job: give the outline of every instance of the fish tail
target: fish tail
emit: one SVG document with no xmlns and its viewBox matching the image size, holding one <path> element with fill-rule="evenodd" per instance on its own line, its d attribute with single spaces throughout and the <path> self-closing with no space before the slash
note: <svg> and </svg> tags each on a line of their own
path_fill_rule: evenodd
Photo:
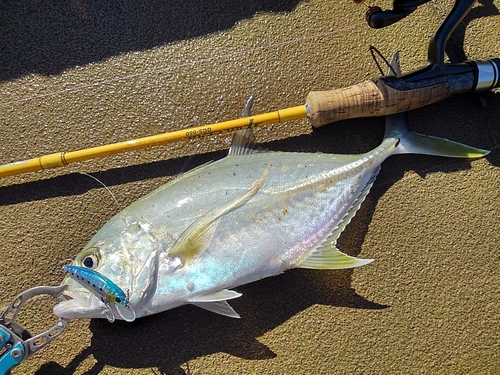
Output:
<svg viewBox="0 0 500 375">
<path fill-rule="evenodd" d="M 405 112 L 386 116 L 386 126 L 384 139 L 394 139 L 397 145 L 392 154 L 420 154 L 460 158 L 477 158 L 487 155 L 490 151 L 472 147 L 443 138 L 424 135 L 410 131 L 407 126 L 407 116 Z M 392 75 L 397 76 L 401 75 L 401 69 L 398 51 L 393 56 L 389 67 L 388 75 Z"/>
<path fill-rule="evenodd" d="M 386 117 L 386 122 L 385 139 L 390 138 L 399 140 L 393 154 L 420 154 L 460 158 L 478 158 L 487 155 L 490 151 L 473 147 L 446 139 L 412 132 L 406 126 L 406 113 L 401 113 L 392 115 Z"/>
</svg>

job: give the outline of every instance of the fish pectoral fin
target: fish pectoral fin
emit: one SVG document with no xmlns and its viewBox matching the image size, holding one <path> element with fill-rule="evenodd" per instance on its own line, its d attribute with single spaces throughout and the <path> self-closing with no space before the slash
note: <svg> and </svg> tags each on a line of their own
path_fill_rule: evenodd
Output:
<svg viewBox="0 0 500 375">
<path fill-rule="evenodd" d="M 179 257 L 183 263 L 196 257 L 206 249 L 210 243 L 215 233 L 219 220 L 211 221 L 201 220 L 205 218 L 203 217 L 193 223 L 176 241 L 169 252 L 170 255 Z"/>
<path fill-rule="evenodd" d="M 334 246 L 329 243 L 324 246 L 320 246 L 317 248 L 303 260 L 298 263 L 298 268 L 319 269 L 341 269 L 358 267 L 372 262 L 374 259 L 360 259 L 341 252 Z"/>
<path fill-rule="evenodd" d="M 249 200 L 261 189 L 267 178 L 268 171 L 266 168 L 262 174 L 245 193 L 219 206 L 212 209 L 200 217 L 189 226 L 179 237 L 172 246 L 169 252 L 169 255 L 180 258 L 183 263 L 196 257 L 204 251 L 209 245 L 215 233 L 219 220 L 222 216 L 246 203 Z"/>
<path fill-rule="evenodd" d="M 215 313 L 234 318 L 240 318 L 240 316 L 229 304 L 226 300 L 237 298 L 241 296 L 242 294 L 228 289 L 224 289 L 219 291 L 191 298 L 187 302 L 204 309 Z"/>
</svg>

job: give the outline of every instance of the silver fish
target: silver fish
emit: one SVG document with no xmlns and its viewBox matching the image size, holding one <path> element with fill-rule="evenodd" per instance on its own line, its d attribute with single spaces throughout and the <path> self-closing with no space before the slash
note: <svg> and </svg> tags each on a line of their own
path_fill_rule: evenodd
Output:
<svg viewBox="0 0 500 375">
<path fill-rule="evenodd" d="M 230 317 L 240 317 L 226 301 L 242 295 L 231 288 L 281 273 L 290 268 L 337 269 L 361 266 L 373 261 L 345 255 L 336 248 L 336 241 L 367 195 L 380 169 L 381 163 L 389 156 L 402 153 L 417 153 L 456 157 L 482 157 L 488 152 L 442 139 L 420 135 L 407 131 L 404 114 L 388 117 L 385 138 L 379 146 L 366 154 L 344 155 L 305 153 L 266 152 L 256 145 L 251 129 L 235 133 L 228 157 L 218 161 L 195 168 L 140 199 L 119 213 L 106 223 L 75 258 L 73 265 L 90 268 L 113 281 L 120 288 L 129 292 L 128 304 L 139 317 L 155 314 L 187 303 Z M 109 310 L 100 297 L 67 276 L 62 282 L 68 285 L 67 299 L 54 307 L 55 315 L 67 318 L 106 318 Z M 249 115 L 250 102 L 244 115 Z"/>
</svg>

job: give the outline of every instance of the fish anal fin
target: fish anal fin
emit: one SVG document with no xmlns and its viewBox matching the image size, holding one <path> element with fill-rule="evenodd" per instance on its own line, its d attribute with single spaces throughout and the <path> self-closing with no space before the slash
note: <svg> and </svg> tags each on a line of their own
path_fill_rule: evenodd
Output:
<svg viewBox="0 0 500 375">
<path fill-rule="evenodd" d="M 375 169 L 363 188 L 359 193 L 357 197 L 353 202 L 351 206 L 343 218 L 338 222 L 337 226 L 333 228 L 333 230 L 324 237 L 322 241 L 319 242 L 319 247 L 326 246 L 326 247 L 330 246 L 334 247 L 338 239 L 345 228 L 351 221 L 355 215 L 366 198 L 380 170 L 380 166 L 379 168 Z"/>
<path fill-rule="evenodd" d="M 329 232 L 311 253 L 297 263 L 297 267 L 301 268 L 322 269 L 337 269 L 352 268 L 364 265 L 374 261 L 371 259 L 360 259 L 343 253 L 338 250 L 335 245 L 340 235 L 353 218 L 368 194 L 379 172 L 380 168 L 375 169 L 365 184 L 364 188 L 360 191 L 357 197 L 353 202 L 351 207 L 333 230 Z"/>
<path fill-rule="evenodd" d="M 360 259 L 341 252 L 335 247 L 328 243 L 323 246 L 321 246 L 316 249 L 307 257 L 298 264 L 298 268 L 319 269 L 339 269 L 352 268 L 362 266 L 372 262 L 374 259 Z"/>
</svg>

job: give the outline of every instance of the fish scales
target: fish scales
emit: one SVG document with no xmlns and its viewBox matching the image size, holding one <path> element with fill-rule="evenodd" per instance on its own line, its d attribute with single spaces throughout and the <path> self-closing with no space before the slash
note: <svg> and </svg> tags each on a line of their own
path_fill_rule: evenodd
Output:
<svg viewBox="0 0 500 375">
<path fill-rule="evenodd" d="M 223 288 L 230 288 L 237 285 L 243 280 L 256 280 L 279 273 L 291 267 L 344 216 L 356 198 L 356 190 L 360 191 L 364 186 L 359 173 L 353 172 L 350 179 L 343 179 L 342 183 L 336 183 L 338 172 L 330 155 L 314 154 L 305 160 L 300 154 L 270 154 L 251 156 L 232 157 L 214 163 L 201 173 L 194 174 L 151 198 L 158 201 L 159 212 L 165 211 L 165 216 L 186 218 L 169 226 L 172 233 L 179 235 L 185 231 L 188 225 L 206 212 L 220 204 L 243 194 L 264 171 L 268 171 L 266 182 L 248 203 L 222 216 L 217 226 L 217 231 L 207 248 L 203 250 L 203 261 L 194 261 L 188 266 L 191 272 L 171 273 L 167 264 L 160 267 L 160 278 L 165 286 L 164 295 L 168 300 L 170 290 L 175 287 L 178 294 L 184 293 L 189 282 L 194 284 L 190 293 L 204 292 L 215 284 Z M 151 223 L 152 230 L 166 219 L 161 214 L 155 217 L 148 216 L 145 211 L 142 219 Z M 169 249 L 172 244 L 172 239 L 161 240 L 163 249 Z M 155 310 L 166 302 L 158 299 L 151 308 Z M 186 195 L 194 198 L 186 202 Z M 154 204 L 145 200 L 141 204 Z M 178 201 L 185 202 L 178 208 Z"/>
</svg>

